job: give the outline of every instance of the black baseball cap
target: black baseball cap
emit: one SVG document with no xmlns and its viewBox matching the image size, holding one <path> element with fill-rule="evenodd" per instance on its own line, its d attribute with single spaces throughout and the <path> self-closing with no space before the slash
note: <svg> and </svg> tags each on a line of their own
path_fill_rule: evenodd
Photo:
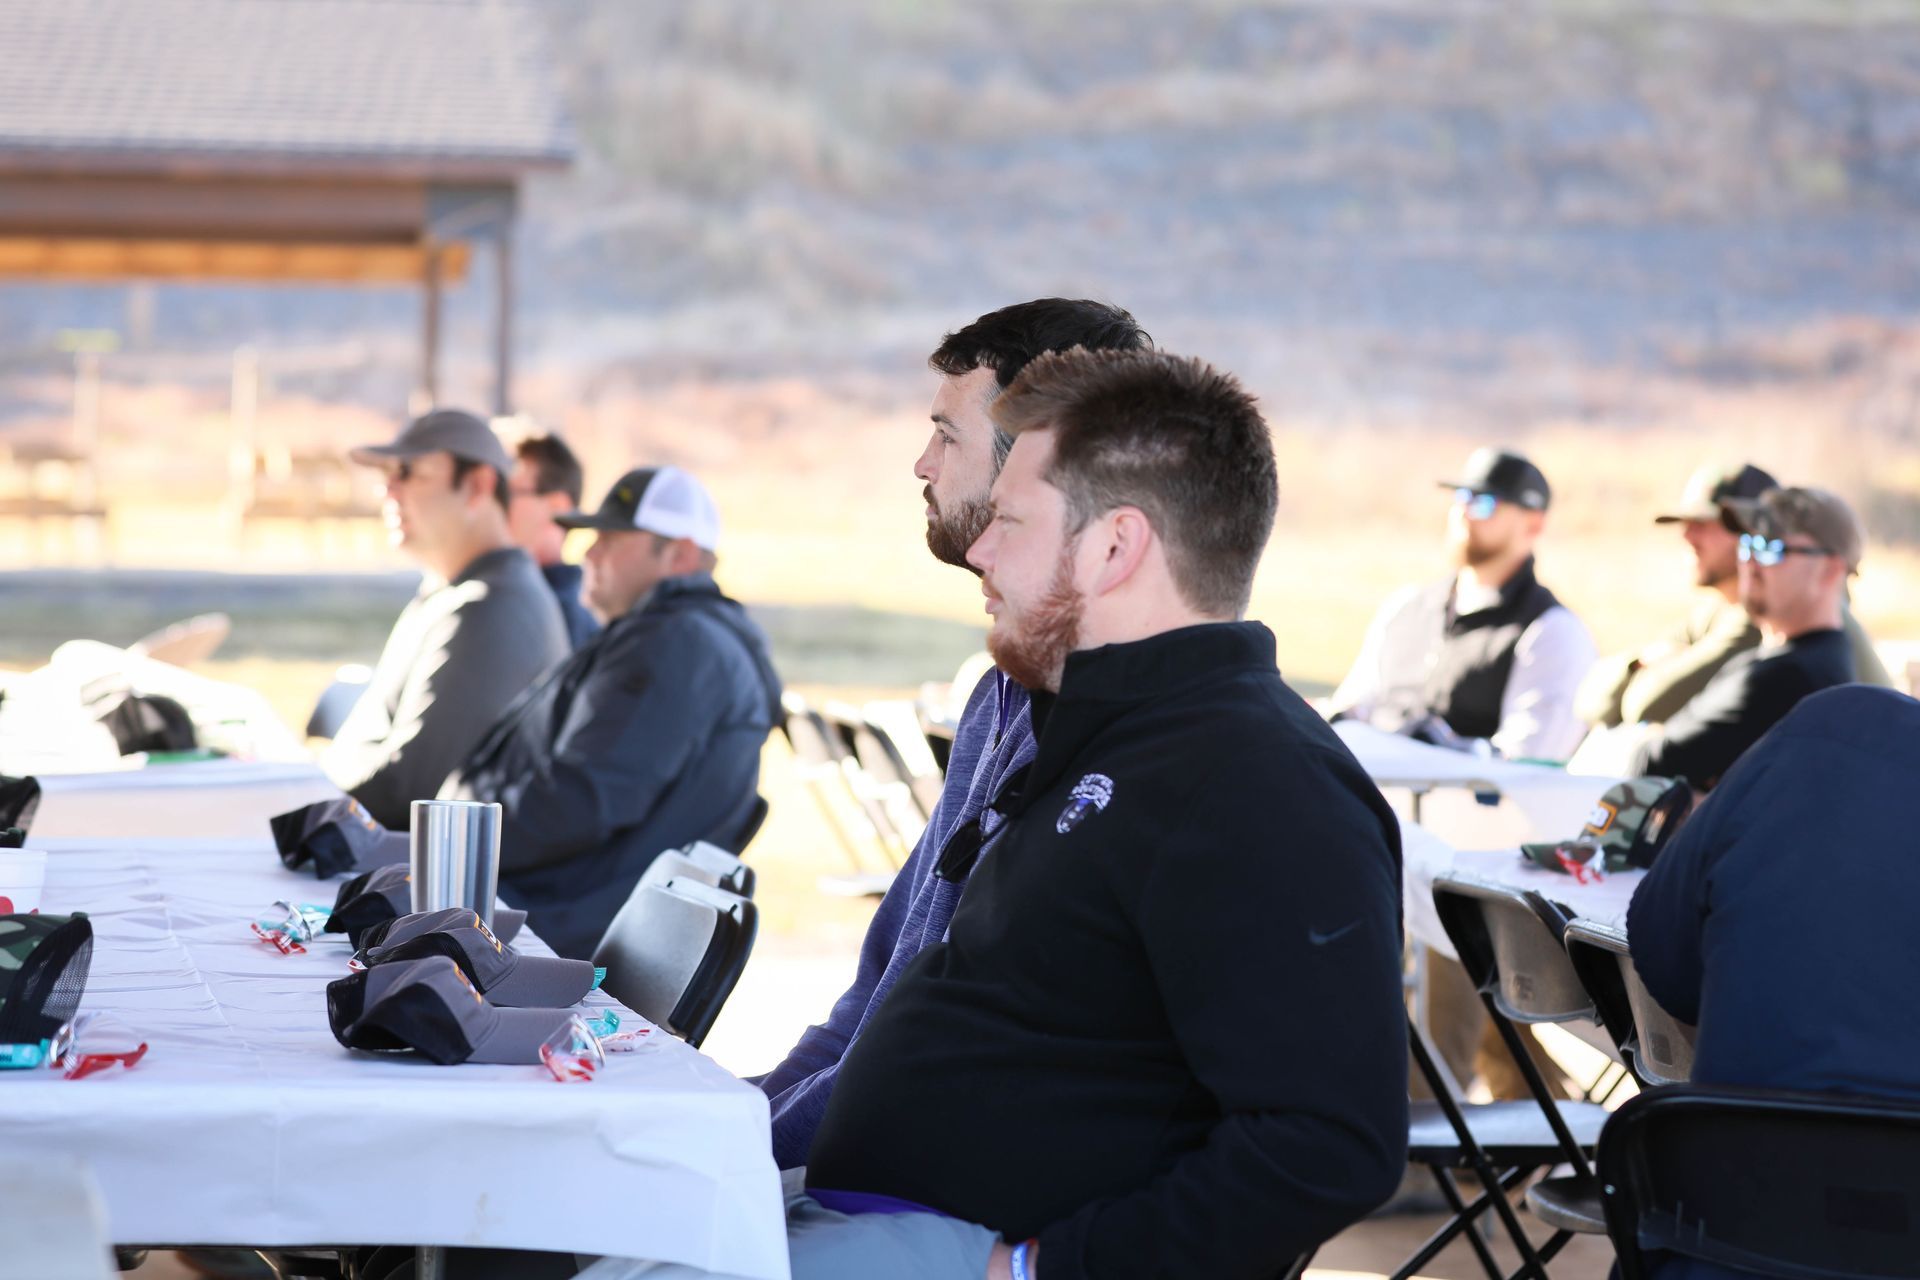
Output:
<svg viewBox="0 0 1920 1280">
<path fill-rule="evenodd" d="M 390 461 L 410 460 L 435 452 L 446 452 L 460 459 L 493 467 L 503 478 L 512 470 L 512 463 L 501 440 L 486 421 L 472 413 L 456 409 L 436 409 L 409 422 L 393 440 L 387 444 L 356 447 L 350 451 L 351 460 L 362 465 L 378 466 Z"/>
<path fill-rule="evenodd" d="M 311 862 L 317 879 L 409 859 L 409 834 L 387 830 L 355 799 L 344 797 L 318 802 L 270 818 L 269 823 L 277 851 L 287 869 L 296 870 Z"/>
<path fill-rule="evenodd" d="M 1527 458 L 1515 452 L 1492 448 L 1483 448 L 1474 452 L 1467 461 L 1460 479 L 1440 482 L 1440 487 L 1452 490 L 1466 489 L 1476 494 L 1486 494 L 1529 511 L 1545 512 L 1551 503 L 1551 490 L 1542 472 Z"/>
<path fill-rule="evenodd" d="M 457 963 L 467 978 L 494 1003 L 506 1007 L 565 1007 L 581 1001 L 595 986 L 595 966 L 586 961 L 521 954 L 506 946 L 470 909 L 455 908 L 396 919 L 377 940 L 369 940 L 355 956 L 369 968 L 441 955 Z"/>
<path fill-rule="evenodd" d="M 344 883 L 339 891 L 333 910 L 324 927 L 325 932 L 346 933 L 351 943 L 358 948 L 382 941 L 397 918 L 412 917 L 410 867 L 406 862 L 376 867 Z M 504 942 L 511 942 L 525 922 L 527 912 L 496 906 L 493 931 Z"/>
<path fill-rule="evenodd" d="M 1728 521 L 1724 506 L 1731 501 L 1755 499 L 1778 486 L 1777 480 L 1765 471 L 1750 464 L 1737 466 L 1710 464 L 1699 468 L 1689 479 L 1675 509 L 1655 517 L 1656 524 L 1692 521 Z"/>
<path fill-rule="evenodd" d="M 442 1066 L 467 1063 L 538 1065 L 540 1046 L 574 1016 L 566 1009 L 508 1009 L 491 1004 L 450 958 L 439 956 L 408 962 L 381 965 L 331 982 L 327 989 L 329 1026 L 338 1041 L 347 1048 L 386 1053 L 415 1052 Z"/>
</svg>

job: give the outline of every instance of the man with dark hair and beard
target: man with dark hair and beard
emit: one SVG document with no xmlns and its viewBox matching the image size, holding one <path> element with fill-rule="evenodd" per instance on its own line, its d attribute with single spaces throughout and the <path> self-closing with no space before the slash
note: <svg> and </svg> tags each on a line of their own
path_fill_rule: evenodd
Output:
<svg viewBox="0 0 1920 1280">
<path fill-rule="evenodd" d="M 1370 626 L 1354 666 L 1328 703 L 1335 718 L 1359 718 L 1379 728 L 1462 750 L 1484 741 L 1502 757 L 1565 761 L 1579 744 L 1587 728 L 1575 713 L 1576 692 L 1597 654 L 1584 625 L 1536 578 L 1533 551 L 1544 529 L 1552 493 L 1543 474 L 1525 457 L 1509 451 L 1482 448 L 1470 457 L 1461 479 L 1441 482 L 1455 494 L 1448 521 L 1449 544 L 1457 572 L 1444 580 L 1400 591 L 1386 601 Z"/>
<path fill-rule="evenodd" d="M 924 946 L 943 937 L 967 882 L 976 853 L 996 819 L 982 810 L 1007 776 L 1033 758 L 1027 690 L 997 670 L 987 672 L 973 691 L 958 725 L 940 799 L 918 844 L 878 909 L 863 943 L 853 983 L 835 1004 L 827 1021 L 808 1029 L 783 1062 L 759 1082 L 770 1097 L 774 1153 L 782 1168 L 802 1166 L 837 1079 L 840 1061 L 905 966 Z M 925 485 L 928 545 L 937 560 L 967 569 L 966 552 L 987 524 L 989 491 L 1013 442 L 993 421 L 989 411 L 1000 394 L 1038 355 L 1072 348 L 1134 350 L 1149 348 L 1151 340 L 1126 311 L 1102 302 L 1048 298 L 1010 306 L 982 316 L 945 338 L 927 362 L 941 376 L 931 409 L 933 433 L 913 472 Z"/>
<path fill-rule="evenodd" d="M 1268 1280 L 1387 1198 L 1404 1169 L 1407 1129 L 1405 1018 L 1400 996 L 1400 830 L 1391 810 L 1332 730 L 1279 678 L 1272 632 L 1243 619 L 1255 570 L 1272 529 L 1279 491 L 1268 427 L 1239 382 L 1201 362 L 1153 352 L 1069 352 L 1039 358 L 995 406 L 994 419 L 1015 441 L 992 493 L 992 522 L 970 550 L 993 619 L 989 647 L 1003 671 L 1031 687 L 1036 755 L 989 804 L 994 820 L 970 886 L 945 935 L 913 960 L 852 1048 L 812 1149 L 805 1188 L 787 1203 L 795 1279 L 915 1276 L 939 1280 L 1179 1276 Z"/>
</svg>

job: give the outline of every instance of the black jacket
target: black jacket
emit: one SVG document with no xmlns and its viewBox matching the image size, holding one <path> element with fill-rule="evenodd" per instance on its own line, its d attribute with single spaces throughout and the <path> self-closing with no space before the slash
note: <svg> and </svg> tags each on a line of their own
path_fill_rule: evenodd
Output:
<svg viewBox="0 0 1920 1280">
<path fill-rule="evenodd" d="M 1631 773 L 1682 778 L 1698 789 L 1712 788 L 1740 756 L 1807 695 L 1855 679 L 1851 644 L 1842 630 L 1821 630 L 1802 634 L 1780 646 L 1750 650 L 1729 660 L 1701 692 L 1664 723 L 1656 735 L 1637 750 Z"/>
<path fill-rule="evenodd" d="M 442 794 L 503 804 L 500 892 L 511 904 L 528 910 L 530 925 L 563 956 L 587 958 L 648 864 L 662 851 L 702 838 L 735 850 L 756 803 L 759 756 L 765 737 L 780 718 L 780 686 L 758 626 L 704 574 L 663 581 L 636 609 L 619 618 L 522 695 L 494 726 Z"/>
<path fill-rule="evenodd" d="M 848 1054 L 809 1159 L 810 1185 L 911 1199 L 1019 1239 L 1038 1234 L 1047 1278 L 1149 1276 L 1268 1277 L 1390 1196 L 1404 1170 L 1407 1110 L 1397 820 L 1333 731 L 1278 678 L 1271 632 L 1245 623 L 1207 625 L 1070 656 L 1059 696 L 1034 695 L 1037 758 L 993 805 L 1012 819 L 984 852 L 944 942 L 927 947 L 906 970 Z"/>
</svg>

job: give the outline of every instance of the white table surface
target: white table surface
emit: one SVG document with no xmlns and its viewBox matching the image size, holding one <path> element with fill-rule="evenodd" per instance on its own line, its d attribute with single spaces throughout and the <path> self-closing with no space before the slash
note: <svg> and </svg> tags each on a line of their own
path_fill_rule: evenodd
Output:
<svg viewBox="0 0 1920 1280">
<path fill-rule="evenodd" d="M 42 799 L 29 828 L 29 845 L 36 848 L 53 838 L 136 838 L 145 839 L 232 838 L 268 839 L 270 816 L 343 794 L 312 762 L 268 762 L 219 759 L 82 772 L 39 773 Z"/>
<path fill-rule="evenodd" d="M 72 1082 L 49 1070 L 0 1072 L 0 1149 L 77 1156 L 91 1167 L 103 1190 L 113 1237 L 118 1242 L 277 1245 L 363 1243 L 512 1247 L 647 1257 L 769 1280 L 788 1276 L 782 1204 L 764 1096 L 677 1040 L 640 1054 L 616 1055 L 592 1083 L 558 1084 L 539 1066 L 438 1066 L 413 1058 L 350 1053 L 335 1041 L 326 1022 L 324 985 L 347 972 L 345 939 L 318 941 L 306 955 L 286 956 L 254 938 L 247 923 L 278 897 L 330 904 L 338 885 L 283 869 L 264 834 L 249 839 L 35 839 L 50 851 L 45 911 L 86 910 L 97 934 L 85 1008 L 119 1012 L 152 1046 L 139 1065 Z M 544 944 L 524 933 L 515 946 L 546 954 Z M 623 1026 L 644 1025 L 623 1009 Z M 614 1003 L 596 992 L 590 1006 Z"/>
<path fill-rule="evenodd" d="M 1420 822 L 1456 848 L 1495 848 L 1527 842 L 1570 838 L 1581 830 L 1598 799 L 1617 778 L 1569 773 L 1560 768 L 1483 758 L 1390 734 L 1356 721 L 1342 721 L 1333 727 L 1376 784 L 1393 800 L 1397 793 L 1422 793 Z M 1498 804 L 1482 804 L 1475 793 L 1498 794 Z"/>
</svg>

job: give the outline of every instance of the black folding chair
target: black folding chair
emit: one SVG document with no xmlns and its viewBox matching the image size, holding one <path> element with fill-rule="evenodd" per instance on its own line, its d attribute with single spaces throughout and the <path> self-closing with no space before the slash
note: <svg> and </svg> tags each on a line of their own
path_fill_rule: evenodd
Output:
<svg viewBox="0 0 1920 1280">
<path fill-rule="evenodd" d="M 593 954 L 593 963 L 608 970 L 601 988 L 639 1014 L 697 1047 L 705 1038 L 743 972 L 757 932 L 757 912 L 751 900 L 696 881 L 675 878 L 662 884 L 640 883 L 617 915 Z"/>
<path fill-rule="evenodd" d="M 1920 1279 L 1920 1104 L 1850 1097 L 1677 1084 L 1642 1094 L 1623 1105 L 1604 1129 L 1597 1157 L 1608 1227 L 1622 1280 L 1649 1280 L 1660 1258 L 1675 1255 L 1789 1280 Z"/>
<path fill-rule="evenodd" d="M 1549 1245 L 1557 1251 L 1568 1232 L 1603 1234 L 1605 1227 L 1598 1187 L 1586 1158 L 1606 1113 L 1593 1101 L 1563 1103 L 1555 1100 L 1514 1023 L 1557 1023 L 1590 1028 L 1588 1039 L 1611 1055 L 1618 1051 L 1598 1030 L 1598 1010 L 1566 953 L 1563 936 L 1568 923 L 1565 914 L 1538 894 L 1445 873 L 1435 879 L 1433 891 L 1437 911 L 1460 960 L 1560 1147 L 1558 1163 L 1572 1166 L 1572 1176 L 1548 1179 L 1527 1189 L 1527 1202 L 1535 1215 L 1557 1231 Z M 1589 1133 L 1577 1136 L 1568 1121 L 1579 1115 Z"/>
<path fill-rule="evenodd" d="M 1429 1169 L 1452 1215 L 1394 1274 L 1392 1280 L 1408 1280 L 1457 1239 L 1466 1239 L 1490 1280 L 1507 1280 L 1507 1275 L 1480 1233 L 1480 1220 L 1489 1212 L 1498 1218 L 1521 1260 L 1513 1276 L 1548 1280 L 1545 1266 L 1572 1236 L 1569 1230 L 1557 1230 L 1544 1245 L 1534 1246 L 1521 1224 L 1508 1196 L 1534 1174 L 1564 1161 L 1562 1137 L 1539 1106 L 1528 1100 L 1471 1103 L 1455 1097 L 1438 1062 L 1438 1055 L 1416 1023 L 1409 1016 L 1409 1039 L 1415 1068 L 1426 1081 L 1433 1096 L 1411 1102 L 1408 1161 Z M 1562 1104 L 1559 1123 L 1577 1145 L 1592 1148 L 1607 1114 L 1592 1104 Z M 1464 1170 L 1477 1176 L 1481 1191 L 1472 1201 L 1465 1200 L 1453 1175 Z"/>
<path fill-rule="evenodd" d="M 1695 1029 L 1673 1017 L 1653 999 L 1635 970 L 1624 931 L 1576 919 L 1566 929 L 1565 944 L 1571 962 L 1595 1001 L 1602 1024 L 1615 1041 L 1622 1059 L 1643 1088 L 1686 1082 L 1691 1075 Z"/>
</svg>

